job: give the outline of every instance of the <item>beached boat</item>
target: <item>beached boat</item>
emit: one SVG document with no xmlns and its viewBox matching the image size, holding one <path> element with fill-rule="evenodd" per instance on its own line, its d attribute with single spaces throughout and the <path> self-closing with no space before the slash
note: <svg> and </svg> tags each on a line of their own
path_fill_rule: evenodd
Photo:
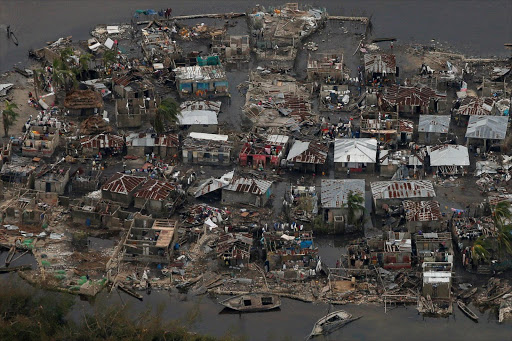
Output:
<svg viewBox="0 0 512 341">
<path fill-rule="evenodd" d="M 478 288 L 474 287 L 476 288 L 472 288 L 465 290 L 467 291 L 461 292 L 463 293 L 459 296 L 463 299 L 467 299 L 475 294 L 478 290 Z"/>
<path fill-rule="evenodd" d="M 338 310 L 328 314 L 317 321 L 314 326 L 311 333 L 307 338 L 308 339 L 321 335 L 326 335 L 331 333 L 347 324 L 360 318 L 361 316 L 354 318 L 347 312 L 342 310 Z"/>
<path fill-rule="evenodd" d="M 266 311 L 278 308 L 282 304 L 279 295 L 261 293 L 261 294 L 253 293 L 255 294 L 249 294 L 241 295 L 229 298 L 220 302 L 219 303 L 230 309 L 242 312 L 255 312 Z"/>
<path fill-rule="evenodd" d="M 460 300 L 457 300 L 457 304 L 461 311 L 468 317 L 476 322 L 478 322 L 479 317 L 472 311 L 467 307 L 465 303 Z"/>
</svg>

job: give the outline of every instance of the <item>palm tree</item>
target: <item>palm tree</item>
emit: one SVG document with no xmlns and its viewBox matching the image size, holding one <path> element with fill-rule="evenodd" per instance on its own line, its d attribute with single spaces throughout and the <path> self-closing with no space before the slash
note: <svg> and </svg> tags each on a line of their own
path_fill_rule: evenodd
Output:
<svg viewBox="0 0 512 341">
<path fill-rule="evenodd" d="M 499 257 L 501 258 L 506 255 L 512 255 L 512 225 L 508 224 L 504 224 L 500 222 L 496 227 L 498 233 L 496 239 L 497 240 Z"/>
<path fill-rule="evenodd" d="M 157 109 L 155 117 L 153 126 L 156 132 L 160 134 L 165 131 L 165 123 L 175 123 L 179 120 L 180 110 L 178 103 L 174 99 L 170 98 L 165 98 L 167 99 L 162 100 L 160 104 Z"/>
<path fill-rule="evenodd" d="M 488 249 L 490 246 L 487 240 L 482 236 L 481 235 L 474 243 L 472 247 L 472 256 L 474 264 L 478 264 L 481 260 L 485 262 L 488 260 L 490 253 Z"/>
<path fill-rule="evenodd" d="M 348 210 L 347 219 L 348 223 L 357 225 L 356 218 L 356 213 L 360 212 L 363 213 L 365 212 L 365 208 L 363 204 L 364 200 L 363 196 L 359 193 L 351 191 L 349 191 L 347 198 L 347 202 L 342 206 Z"/>
<path fill-rule="evenodd" d="M 116 62 L 117 58 L 117 52 L 113 50 L 106 50 L 103 55 L 103 61 L 104 63 L 107 68 L 112 64 Z"/>
<path fill-rule="evenodd" d="M 8 137 L 9 136 L 8 132 L 10 127 L 15 123 L 17 118 L 19 114 L 15 111 L 19 107 L 14 103 L 12 103 L 7 100 L 5 100 L 5 107 L 2 112 L 2 119 L 4 131 L 4 137 Z"/>
<path fill-rule="evenodd" d="M 88 53 L 83 53 L 85 54 L 80 55 L 79 60 L 79 67 L 78 71 L 80 75 L 81 74 L 85 71 L 87 75 L 87 78 L 89 78 L 89 64 L 91 60 L 92 56 L 92 55 Z"/>
<path fill-rule="evenodd" d="M 507 220 L 511 220 L 512 218 L 511 203 L 508 201 L 501 201 L 494 206 L 493 213 L 493 218 L 496 225 L 497 225 L 506 221 Z"/>
</svg>

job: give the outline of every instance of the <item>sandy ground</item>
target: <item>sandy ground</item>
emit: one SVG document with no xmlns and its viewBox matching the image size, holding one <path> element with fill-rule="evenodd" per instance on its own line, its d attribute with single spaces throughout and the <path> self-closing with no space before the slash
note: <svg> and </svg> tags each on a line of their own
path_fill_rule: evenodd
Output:
<svg viewBox="0 0 512 341">
<path fill-rule="evenodd" d="M 18 111 L 19 115 L 17 120 L 14 125 L 10 128 L 9 133 L 11 136 L 18 137 L 22 135 L 22 128 L 30 115 L 37 115 L 37 110 L 28 104 L 28 93 L 31 92 L 35 95 L 32 79 L 28 79 L 21 75 L 13 71 L 1 75 L 0 79 L 0 83 L 11 83 L 15 86 L 9 90 L 4 98 L 1 98 L 0 110 L 5 107 L 4 101 L 8 100 L 17 104 L 18 106 Z M 2 126 L 2 138 L 3 136 L 3 124 Z"/>
</svg>

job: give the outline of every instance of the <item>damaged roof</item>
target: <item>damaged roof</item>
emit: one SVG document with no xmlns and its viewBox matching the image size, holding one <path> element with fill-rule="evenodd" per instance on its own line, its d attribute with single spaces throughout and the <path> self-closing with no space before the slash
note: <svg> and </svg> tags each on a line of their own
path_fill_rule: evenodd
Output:
<svg viewBox="0 0 512 341">
<path fill-rule="evenodd" d="M 214 125 L 218 124 L 217 114 L 215 111 L 207 110 L 182 110 L 178 117 L 179 125 Z"/>
<path fill-rule="evenodd" d="M 469 138 L 501 140 L 505 139 L 507 131 L 508 123 L 508 116 L 471 116 L 469 119 L 468 125 L 465 137 Z"/>
<path fill-rule="evenodd" d="M 466 146 L 458 145 L 453 145 L 445 144 L 447 145 L 428 146 L 427 148 L 430 158 L 430 166 L 469 166 L 470 163 L 469 158 L 468 148 Z"/>
<path fill-rule="evenodd" d="M 80 109 L 99 108 L 103 107 L 103 101 L 101 93 L 100 93 L 90 89 L 86 90 L 75 90 L 68 94 L 67 95 L 64 101 L 64 107 L 67 109 Z"/>
<path fill-rule="evenodd" d="M 152 200 L 162 201 L 167 199 L 169 197 L 170 193 L 176 190 L 176 186 L 167 182 L 151 179 L 146 182 L 134 195 L 135 198 L 142 198 Z"/>
<path fill-rule="evenodd" d="M 105 191 L 121 194 L 128 194 L 132 192 L 136 188 L 146 180 L 145 178 L 141 177 L 134 176 L 117 172 L 102 186 L 102 190 Z"/>
<path fill-rule="evenodd" d="M 328 151 L 328 147 L 320 143 L 312 142 L 307 142 L 296 140 L 290 150 L 288 154 L 287 160 L 290 161 L 299 163 L 324 164 L 327 158 Z"/>
<path fill-rule="evenodd" d="M 406 181 L 381 181 L 370 183 L 372 195 L 374 200 L 385 199 L 395 199 L 418 198 L 436 197 L 432 182 L 427 180 L 408 180 Z"/>
<path fill-rule="evenodd" d="M 428 87 L 409 87 L 403 86 L 393 85 L 388 87 L 382 97 L 383 100 L 392 106 L 398 105 L 419 106 L 425 106 L 429 105 L 431 99 L 447 97 L 444 95 L 438 94 L 436 91 Z"/>
<path fill-rule="evenodd" d="M 395 55 L 389 54 L 364 54 L 365 73 L 396 74 L 396 62 Z"/>
<path fill-rule="evenodd" d="M 176 79 L 184 81 L 194 81 L 201 82 L 213 80 L 224 80 L 226 77 L 226 75 L 223 67 L 219 65 L 211 65 L 201 66 L 195 65 L 197 66 L 191 66 L 179 67 L 173 70 L 176 75 Z"/>
<path fill-rule="evenodd" d="M 441 219 L 441 215 L 440 206 L 437 201 L 422 201 L 416 202 L 408 200 L 404 200 L 403 205 L 407 221 L 418 221 L 422 222 L 429 221 L 436 221 Z"/>
<path fill-rule="evenodd" d="M 244 193 L 248 193 L 257 195 L 261 195 L 265 194 L 272 184 L 272 182 L 264 180 L 243 178 L 236 178 L 231 181 L 229 185 L 224 188 L 226 190 Z"/>
<path fill-rule="evenodd" d="M 336 139 L 334 146 L 334 162 L 351 163 L 376 163 L 377 147 L 377 140 L 370 138 L 355 138 L 353 139 Z"/>
<path fill-rule="evenodd" d="M 322 179 L 321 184 L 321 191 L 320 195 L 321 203 L 322 207 L 327 208 L 339 208 L 346 204 L 349 193 L 351 190 L 354 193 L 360 194 L 364 200 L 365 194 L 365 179 Z M 364 205 L 364 202 L 361 204 Z"/>
<path fill-rule="evenodd" d="M 456 112 L 460 115 L 475 115 L 479 116 L 486 115 L 491 115 L 494 107 L 495 103 L 494 99 L 487 97 L 479 97 L 481 98 L 473 97 L 467 97 L 462 100 L 459 108 Z"/>
<path fill-rule="evenodd" d="M 448 133 L 451 117 L 450 115 L 420 115 L 419 120 L 418 128 L 418 132 L 431 133 L 444 133 L 444 134 Z"/>
<path fill-rule="evenodd" d="M 84 148 L 122 148 L 124 145 L 124 138 L 120 136 L 112 134 L 97 134 L 99 135 L 89 136 L 81 139 L 81 146 Z"/>
<path fill-rule="evenodd" d="M 399 132 L 412 133 L 414 132 L 414 122 L 410 120 L 403 119 L 400 119 L 398 120 L 399 124 Z"/>
</svg>

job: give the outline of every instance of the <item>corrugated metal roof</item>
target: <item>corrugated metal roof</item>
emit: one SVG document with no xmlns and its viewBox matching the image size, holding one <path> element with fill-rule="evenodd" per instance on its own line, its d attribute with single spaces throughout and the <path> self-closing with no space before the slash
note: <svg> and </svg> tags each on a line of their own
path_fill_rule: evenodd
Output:
<svg viewBox="0 0 512 341">
<path fill-rule="evenodd" d="M 495 105 L 494 99 L 487 97 L 483 97 L 479 98 L 475 97 L 466 97 L 461 101 L 461 105 L 457 111 L 458 114 L 463 115 L 473 115 L 482 116 L 491 115 L 493 109 Z"/>
<path fill-rule="evenodd" d="M 322 179 L 321 184 L 321 195 L 320 193 L 322 207 L 327 208 L 340 208 L 347 202 L 347 198 L 350 191 L 360 194 L 364 200 L 365 194 L 365 179 Z M 361 204 L 364 205 L 364 202 Z"/>
<path fill-rule="evenodd" d="M 189 134 L 190 137 L 196 139 L 208 140 L 217 141 L 227 141 L 228 139 L 228 135 L 213 134 L 193 132 Z"/>
<path fill-rule="evenodd" d="M 373 182 L 370 184 L 373 198 L 376 200 L 383 199 L 395 199 L 418 198 L 422 198 L 435 197 L 435 193 L 432 182 L 427 180 L 410 180 L 406 181 L 383 181 Z"/>
<path fill-rule="evenodd" d="M 404 200 L 403 203 L 407 221 L 435 221 L 441 219 L 441 215 L 440 206 L 437 201 L 424 201 L 416 202 L 408 200 Z"/>
<path fill-rule="evenodd" d="M 289 152 L 287 159 L 289 161 L 300 163 L 320 164 L 324 164 L 327 158 L 328 151 L 328 147 L 320 143 L 314 142 L 305 142 L 296 140 Z"/>
<path fill-rule="evenodd" d="M 180 105 L 180 109 L 183 111 L 203 110 L 214 111 L 219 114 L 221 106 L 221 101 L 185 101 Z"/>
<path fill-rule="evenodd" d="M 197 66 L 191 66 L 179 67 L 173 70 L 176 75 L 176 79 L 183 80 L 188 80 L 202 82 L 200 81 L 220 80 L 224 80 L 226 77 L 225 71 L 223 67 L 219 65 L 213 65 L 201 66 L 195 65 Z"/>
<path fill-rule="evenodd" d="M 396 74 L 396 60 L 394 55 L 388 54 L 364 54 L 365 72 L 368 73 L 373 73 L 392 74 Z"/>
<path fill-rule="evenodd" d="M 81 139 L 81 144 L 83 148 L 122 148 L 125 144 L 123 137 L 117 135 L 109 134 L 100 134 L 88 137 Z"/>
<path fill-rule="evenodd" d="M 414 122 L 410 120 L 402 119 L 400 119 L 399 122 L 399 132 L 413 133 L 414 131 Z"/>
<path fill-rule="evenodd" d="M 336 139 L 334 146 L 334 162 L 351 163 L 376 163 L 377 145 L 377 140 L 370 138 L 355 138 L 353 139 Z"/>
<path fill-rule="evenodd" d="M 430 156 L 430 166 L 469 166 L 470 163 L 469 159 L 469 155 L 467 147 L 460 145 L 439 145 L 435 146 L 428 146 L 427 149 Z"/>
<path fill-rule="evenodd" d="M 151 179 L 146 182 L 134 195 L 134 197 L 161 201 L 165 200 L 169 197 L 170 193 L 176 190 L 176 186 L 167 182 Z"/>
<path fill-rule="evenodd" d="M 451 117 L 450 115 L 420 115 L 419 120 L 418 128 L 418 132 L 433 133 L 448 133 Z"/>
<path fill-rule="evenodd" d="M 509 116 L 471 116 L 469 119 L 468 125 L 465 137 L 469 138 L 502 140 L 505 139 L 507 131 Z"/>
<path fill-rule="evenodd" d="M 116 173 L 103 185 L 102 190 L 121 194 L 126 194 L 130 193 L 138 186 L 146 180 L 145 178 L 130 175 L 121 173 Z"/>
<path fill-rule="evenodd" d="M 249 193 L 257 195 L 261 195 L 265 194 L 272 184 L 272 182 L 264 180 L 243 178 L 237 178 L 232 180 L 228 186 L 224 188 L 226 190 L 245 193 Z"/>
<path fill-rule="evenodd" d="M 287 144 L 289 139 L 289 137 L 284 135 L 268 135 L 266 138 L 266 143 L 276 146 L 283 146 Z"/>
<path fill-rule="evenodd" d="M 216 111 L 204 110 L 183 110 L 178 117 L 179 125 L 214 125 L 218 124 L 217 115 Z"/>
</svg>

